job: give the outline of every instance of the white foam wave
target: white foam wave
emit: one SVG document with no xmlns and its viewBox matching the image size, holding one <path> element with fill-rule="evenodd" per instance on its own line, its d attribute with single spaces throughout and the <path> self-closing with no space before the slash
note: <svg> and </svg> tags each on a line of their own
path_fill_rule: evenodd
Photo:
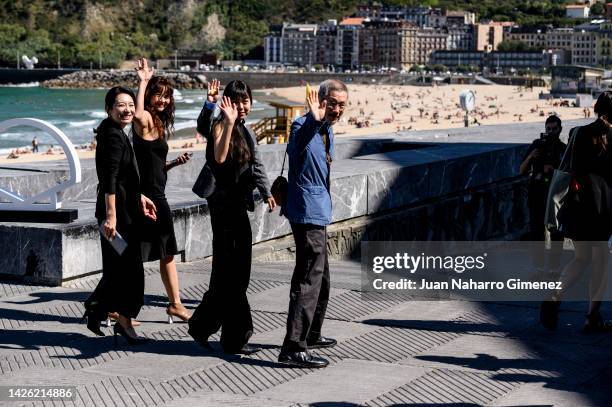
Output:
<svg viewBox="0 0 612 407">
<path fill-rule="evenodd" d="M 86 114 L 90 117 L 97 118 L 105 118 L 107 117 L 107 113 L 102 111 L 95 111 L 93 112 L 89 112 Z"/>
<path fill-rule="evenodd" d="M 183 103 L 189 104 L 193 104 L 194 102 L 194 100 L 189 98 L 182 100 Z"/>
<path fill-rule="evenodd" d="M 0 139 L 5 140 L 17 140 L 25 136 L 31 136 L 31 134 L 23 132 L 9 132 L 5 133 L 1 133 L 0 135 Z"/>
<path fill-rule="evenodd" d="M 41 83 L 37 82 L 29 82 L 29 83 L 9 84 L 4 84 L 0 85 L 0 87 L 13 87 L 22 88 L 35 87 L 39 87 Z"/>
<path fill-rule="evenodd" d="M 201 109 L 197 108 L 198 109 L 190 109 L 180 110 L 175 112 L 175 116 L 176 118 L 189 119 L 197 119 L 200 113 Z"/>
<path fill-rule="evenodd" d="M 74 121 L 68 122 L 68 126 L 73 128 L 78 127 L 83 127 L 96 125 L 95 124 L 99 121 L 95 120 L 86 120 L 84 121 Z"/>
<path fill-rule="evenodd" d="M 196 120 L 190 120 L 188 121 L 176 123 L 175 124 L 174 126 L 175 130 L 179 130 L 189 128 L 195 128 L 197 124 Z"/>
</svg>

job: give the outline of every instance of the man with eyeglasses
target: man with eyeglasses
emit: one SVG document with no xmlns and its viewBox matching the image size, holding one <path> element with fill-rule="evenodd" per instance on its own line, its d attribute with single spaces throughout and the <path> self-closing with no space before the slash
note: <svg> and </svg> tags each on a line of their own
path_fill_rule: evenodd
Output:
<svg viewBox="0 0 612 407">
<path fill-rule="evenodd" d="M 338 80 L 329 79 L 321 83 L 318 92 L 312 89 L 307 97 L 309 112 L 292 123 L 287 153 L 289 158 L 288 187 L 285 214 L 290 222 L 296 246 L 296 263 L 291 282 L 289 309 L 287 323 L 287 331 L 278 360 L 284 364 L 295 367 L 320 368 L 329 365 L 326 359 L 312 355 L 308 349 L 333 347 L 337 341 L 320 335 L 330 291 L 330 279 L 327 249 L 327 238 L 326 227 L 332 220 L 332 206 L 330 190 L 330 168 L 334 156 L 332 125 L 338 121 L 344 112 L 348 98 L 348 90 L 345 84 Z"/>
</svg>

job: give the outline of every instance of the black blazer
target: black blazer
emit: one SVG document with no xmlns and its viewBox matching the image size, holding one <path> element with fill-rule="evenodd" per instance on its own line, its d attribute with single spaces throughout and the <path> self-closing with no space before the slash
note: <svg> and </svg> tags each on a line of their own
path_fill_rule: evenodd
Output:
<svg viewBox="0 0 612 407">
<path fill-rule="evenodd" d="M 108 117 L 99 125 L 97 133 L 97 144 L 95 157 L 98 180 L 96 210 L 95 215 L 99 222 L 106 220 L 105 194 L 115 194 L 117 223 L 117 228 L 122 234 L 122 229 L 134 223 L 140 216 L 140 183 L 138 169 L 133 149 L 128 137 L 120 126 Z"/>
<path fill-rule="evenodd" d="M 271 197 L 270 186 L 261 157 L 258 151 L 255 134 L 251 128 L 242 123 L 238 125 L 239 132 L 245 140 L 251 152 L 251 161 L 239 167 L 230 157 L 222 164 L 215 163 L 214 154 L 214 143 L 211 135 L 207 140 L 206 157 L 216 181 L 215 188 L 215 192 L 206 200 L 210 203 L 224 205 L 231 204 L 232 199 L 236 199 L 236 195 L 244 199 L 247 210 L 254 211 L 253 189 L 257 188 L 261 196 L 264 201 Z"/>
</svg>

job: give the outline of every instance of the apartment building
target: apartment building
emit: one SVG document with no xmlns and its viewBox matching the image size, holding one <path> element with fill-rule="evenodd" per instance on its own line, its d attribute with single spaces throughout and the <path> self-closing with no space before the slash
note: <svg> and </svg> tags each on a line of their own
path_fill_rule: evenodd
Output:
<svg viewBox="0 0 612 407">
<path fill-rule="evenodd" d="M 498 46 L 504 39 L 504 32 L 510 30 L 514 23 L 510 22 L 482 21 L 474 25 L 474 49 L 478 51 L 492 51 L 497 50 Z"/>
<path fill-rule="evenodd" d="M 431 54 L 435 51 L 440 50 L 444 50 L 447 48 L 448 34 L 443 31 L 429 27 L 427 28 L 421 28 L 415 25 L 404 25 L 401 31 L 402 43 L 402 68 L 407 69 L 414 65 L 421 65 L 429 63 Z"/>
<path fill-rule="evenodd" d="M 571 58 L 572 65 L 577 65 L 596 66 L 598 62 L 598 57 L 597 53 L 600 24 L 596 23 L 587 23 L 575 26 L 572 35 Z"/>
<path fill-rule="evenodd" d="M 401 39 L 402 41 L 401 30 L 403 25 L 410 24 L 397 20 L 372 20 L 366 19 L 359 35 L 359 65 L 363 65 L 402 68 Z"/>
<path fill-rule="evenodd" d="M 361 17 L 356 17 L 352 18 L 345 18 L 339 23 L 337 31 L 336 56 L 336 65 L 346 69 L 355 69 L 359 64 L 359 37 L 365 18 Z"/>
<path fill-rule="evenodd" d="M 315 61 L 315 39 L 318 27 L 317 24 L 304 24 L 284 23 L 282 29 L 282 63 L 286 64 L 302 66 L 312 66 Z"/>
<path fill-rule="evenodd" d="M 314 63 L 325 66 L 335 65 L 337 57 L 337 51 L 338 25 L 336 20 L 328 20 L 326 24 L 322 25 L 319 25 L 315 39 L 315 52 Z"/>
<path fill-rule="evenodd" d="M 282 25 L 274 25 L 270 27 L 269 33 L 264 39 L 264 58 L 266 65 L 277 65 L 282 63 Z"/>
</svg>

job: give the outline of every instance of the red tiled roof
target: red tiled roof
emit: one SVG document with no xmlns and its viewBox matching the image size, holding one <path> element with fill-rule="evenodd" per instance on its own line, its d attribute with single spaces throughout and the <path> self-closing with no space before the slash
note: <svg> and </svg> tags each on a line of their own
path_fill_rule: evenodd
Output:
<svg viewBox="0 0 612 407">
<path fill-rule="evenodd" d="M 363 23 L 364 19 L 365 18 L 359 17 L 352 17 L 350 18 L 344 18 L 340 23 L 340 25 L 359 25 Z"/>
</svg>

